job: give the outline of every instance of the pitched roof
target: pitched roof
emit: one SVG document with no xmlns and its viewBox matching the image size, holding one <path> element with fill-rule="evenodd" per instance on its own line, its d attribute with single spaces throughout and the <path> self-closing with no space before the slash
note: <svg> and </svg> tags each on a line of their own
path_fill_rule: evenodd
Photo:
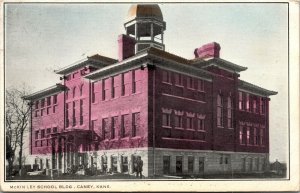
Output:
<svg viewBox="0 0 300 193">
<path fill-rule="evenodd" d="M 268 90 L 266 89 L 250 83 L 242 80 L 239 80 L 239 86 L 238 84 L 239 89 L 245 90 L 251 92 L 255 94 L 257 94 L 265 96 L 275 95 L 279 92 Z"/>
<path fill-rule="evenodd" d="M 58 83 L 58 84 L 52 86 L 42 90 L 36 92 L 23 97 L 23 99 L 28 100 L 33 100 L 37 99 L 42 98 L 49 95 L 63 91 L 68 88 L 63 85 Z"/>
<path fill-rule="evenodd" d="M 55 73 L 63 75 L 67 74 L 78 69 L 83 67 L 87 65 L 93 66 L 96 68 L 100 68 L 117 62 L 117 60 L 107 57 L 99 55 L 100 54 L 96 54 L 94 55 L 89 57 L 89 56 L 83 59 L 72 64 L 57 70 L 55 70 Z"/>
<path fill-rule="evenodd" d="M 175 65 L 180 70 L 186 71 L 190 70 L 189 73 L 194 74 L 196 75 L 194 76 L 201 76 L 207 79 L 211 79 L 210 73 L 198 68 L 195 68 L 195 66 L 191 65 L 189 60 L 153 47 L 150 47 L 140 52 L 135 55 L 120 62 L 112 65 L 107 66 L 85 76 L 85 78 L 92 79 L 99 79 L 99 77 L 103 77 L 107 76 L 112 73 L 117 73 L 118 71 L 127 69 L 139 66 L 140 65 L 139 61 L 142 60 L 150 59 L 159 61 L 163 60 L 167 62 L 162 65 L 158 63 L 156 63 L 156 65 L 160 65 L 162 67 L 166 67 L 170 68 Z M 172 63 L 172 65 L 168 64 L 166 63 Z"/>
</svg>

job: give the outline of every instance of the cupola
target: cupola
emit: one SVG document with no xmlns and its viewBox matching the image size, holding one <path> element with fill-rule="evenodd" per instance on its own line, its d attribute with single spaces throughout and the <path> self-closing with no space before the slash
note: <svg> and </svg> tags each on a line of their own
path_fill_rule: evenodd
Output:
<svg viewBox="0 0 300 193">
<path fill-rule="evenodd" d="M 164 41 L 164 37 L 163 35 L 166 28 L 166 24 L 163 20 L 163 16 L 160 7 L 156 4 L 137 4 L 131 6 L 128 12 L 127 18 L 124 26 L 126 31 L 126 35 L 133 37 L 135 40 L 135 53 L 136 53 L 149 47 L 154 47 L 163 50 L 165 49 Z"/>
</svg>

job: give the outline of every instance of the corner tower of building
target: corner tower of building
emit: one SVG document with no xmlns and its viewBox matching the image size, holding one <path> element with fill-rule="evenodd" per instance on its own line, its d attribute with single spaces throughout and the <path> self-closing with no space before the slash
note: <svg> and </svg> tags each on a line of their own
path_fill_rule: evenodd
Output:
<svg viewBox="0 0 300 193">
<path fill-rule="evenodd" d="M 134 37 L 135 41 L 135 53 L 136 53 L 149 47 L 154 47 L 163 50 L 165 49 L 164 40 L 164 32 L 166 28 L 166 24 L 163 20 L 163 16 L 160 7 L 156 4 L 137 4 L 131 6 L 128 12 L 127 18 L 124 26 L 126 31 L 126 35 Z"/>
</svg>

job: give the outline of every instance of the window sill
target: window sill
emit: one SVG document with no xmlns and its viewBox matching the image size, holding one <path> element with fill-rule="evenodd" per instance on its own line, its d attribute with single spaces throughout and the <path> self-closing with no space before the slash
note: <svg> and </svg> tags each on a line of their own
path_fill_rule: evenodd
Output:
<svg viewBox="0 0 300 193">
<path fill-rule="evenodd" d="M 196 130 L 197 132 L 206 133 L 206 131 L 204 130 Z"/>
<path fill-rule="evenodd" d="M 172 83 L 162 81 L 162 83 L 169 85 L 172 85 Z"/>
<path fill-rule="evenodd" d="M 186 130 L 191 131 L 196 131 L 196 130 L 191 128 L 187 128 Z"/>
<path fill-rule="evenodd" d="M 197 89 L 187 87 L 187 89 L 194 91 Z"/>
<path fill-rule="evenodd" d="M 166 128 L 171 129 L 173 127 L 169 126 L 162 126 L 162 128 Z"/>
<path fill-rule="evenodd" d="M 173 128 L 179 130 L 184 130 L 184 128 L 178 127 Z"/>
<path fill-rule="evenodd" d="M 184 86 L 183 85 L 175 84 L 175 86 L 180 88 L 184 88 Z"/>
<path fill-rule="evenodd" d="M 224 128 L 224 126 L 217 126 L 217 128 L 225 129 Z"/>
</svg>

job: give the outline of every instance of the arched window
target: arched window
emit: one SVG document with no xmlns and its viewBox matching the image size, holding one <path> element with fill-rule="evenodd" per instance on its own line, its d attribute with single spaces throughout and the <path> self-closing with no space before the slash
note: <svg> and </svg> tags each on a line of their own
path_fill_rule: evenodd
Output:
<svg viewBox="0 0 300 193">
<path fill-rule="evenodd" d="M 223 121 L 224 123 L 223 118 L 223 97 L 219 94 L 218 93 L 217 100 L 217 126 L 223 127 L 224 126 Z"/>
<path fill-rule="evenodd" d="M 73 90 L 73 99 L 76 95 L 76 87 L 74 87 Z"/>
<path fill-rule="evenodd" d="M 67 99 L 69 98 L 69 94 L 68 89 L 65 93 L 66 100 Z"/>
<path fill-rule="evenodd" d="M 227 118 L 228 128 L 233 128 L 233 101 L 231 97 L 229 95 L 227 102 Z"/>
<path fill-rule="evenodd" d="M 84 87 L 83 83 L 79 88 L 80 88 L 80 96 L 84 95 L 83 94 L 83 85 Z"/>
</svg>

